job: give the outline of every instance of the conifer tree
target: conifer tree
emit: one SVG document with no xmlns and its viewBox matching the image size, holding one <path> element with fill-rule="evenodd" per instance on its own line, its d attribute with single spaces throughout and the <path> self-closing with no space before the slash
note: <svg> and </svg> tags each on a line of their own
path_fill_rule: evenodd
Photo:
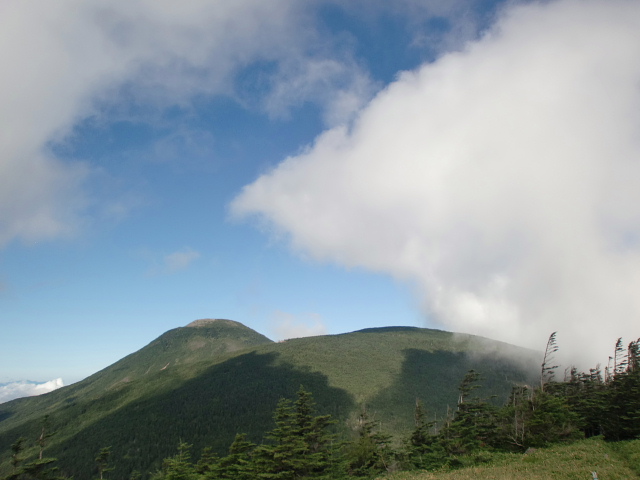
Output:
<svg viewBox="0 0 640 480">
<path fill-rule="evenodd" d="M 604 437 L 609 440 L 628 440 L 640 436 L 640 371 L 637 367 L 639 346 L 637 342 L 631 342 L 628 348 L 628 357 L 621 361 L 615 362 L 614 374 L 607 386 L 605 396 L 605 413 L 603 422 Z M 620 338 L 616 344 L 616 358 L 620 357 L 619 351 L 622 344 Z M 625 366 L 623 371 L 620 365 Z"/>
<path fill-rule="evenodd" d="M 105 447 L 100 450 L 98 455 L 95 460 L 98 469 L 99 475 L 100 480 L 103 480 L 103 474 L 114 469 L 109 467 L 109 458 L 111 454 L 111 447 Z"/>
<path fill-rule="evenodd" d="M 193 446 L 181 441 L 178 447 L 178 454 L 172 457 L 165 459 L 161 471 L 152 476 L 152 480 L 197 480 L 198 475 L 197 475 L 194 464 L 190 461 L 191 457 L 190 451 Z"/>
<path fill-rule="evenodd" d="M 28 462 L 21 456 L 25 446 L 26 438 L 20 437 L 11 447 L 12 454 L 11 458 L 12 472 L 2 480 L 20 480 L 24 479 L 37 480 L 63 480 L 67 478 L 60 473 L 58 467 L 54 465 L 58 460 L 55 458 L 38 458 Z"/>
<path fill-rule="evenodd" d="M 626 370 L 627 364 L 627 360 L 625 357 L 625 352 L 622 340 L 622 338 L 619 338 L 616 343 L 614 353 L 613 362 L 614 360 L 613 369 L 613 375 L 614 377 L 624 373 Z"/>
<path fill-rule="evenodd" d="M 441 432 L 441 440 L 448 454 L 453 455 L 463 455 L 471 452 L 481 447 L 486 447 L 494 442 L 497 430 L 496 416 L 493 408 L 485 399 L 475 396 L 471 397 L 472 392 L 481 387 L 477 382 L 481 376 L 475 370 L 470 370 L 463 379 L 459 387 L 459 393 L 458 408 L 453 419 Z"/>
<path fill-rule="evenodd" d="M 426 418 L 426 413 L 419 398 L 416 402 L 414 413 L 414 421 L 415 427 L 405 444 L 405 457 L 404 464 L 412 468 L 416 468 L 425 469 L 442 465 L 444 461 L 445 453 L 443 448 L 436 435 L 429 431 L 435 427 L 435 421 L 429 422 Z"/>
<path fill-rule="evenodd" d="M 555 375 L 555 371 L 558 367 L 558 365 L 554 365 L 554 354 L 558 351 L 558 347 L 556 343 L 556 336 L 557 332 L 553 332 L 548 339 L 541 367 L 540 384 L 541 391 L 544 391 L 546 385 L 554 380 Z"/>
<path fill-rule="evenodd" d="M 327 473 L 331 466 L 331 443 L 332 437 L 327 431 L 327 427 L 332 423 L 330 415 L 314 416 L 315 405 L 311 394 L 301 386 L 297 394 L 296 402 L 286 399 L 280 399 L 274 414 L 276 428 L 268 433 L 266 437 L 270 442 L 262 445 L 255 450 L 254 457 L 257 477 L 266 479 L 289 480 L 321 477 Z"/>
<path fill-rule="evenodd" d="M 24 460 L 21 456 L 22 452 L 24 449 L 24 444 L 26 440 L 24 437 L 20 437 L 16 442 L 11 445 L 11 449 L 12 453 L 11 458 L 11 464 L 13 469 L 13 473 L 17 473 L 18 469 L 20 465 Z"/>
<path fill-rule="evenodd" d="M 367 477 L 388 471 L 391 467 L 394 461 L 395 454 L 391 448 L 391 437 L 379 431 L 379 423 L 370 418 L 367 409 L 363 406 L 362 411 L 358 418 L 357 433 L 357 437 L 347 445 L 347 470 L 350 475 L 360 477 Z"/>
<path fill-rule="evenodd" d="M 203 450 L 202 454 L 195 467 L 196 472 L 200 475 L 206 475 L 210 472 L 214 471 L 217 467 L 218 463 L 220 460 L 217 454 L 213 451 L 211 447 L 207 446 Z"/>
<path fill-rule="evenodd" d="M 50 419 L 49 415 L 44 415 L 41 425 L 41 433 L 36 442 L 40 446 L 39 455 L 39 459 L 42 460 L 43 456 L 43 452 L 49 438 L 54 435 L 51 431 L 51 426 Z"/>
<path fill-rule="evenodd" d="M 229 455 L 218 460 L 217 464 L 211 468 L 211 473 L 207 473 L 205 478 L 244 480 L 253 480 L 255 476 L 252 453 L 256 446 L 255 444 L 247 440 L 247 435 L 243 433 L 237 434 L 229 449 Z"/>
</svg>

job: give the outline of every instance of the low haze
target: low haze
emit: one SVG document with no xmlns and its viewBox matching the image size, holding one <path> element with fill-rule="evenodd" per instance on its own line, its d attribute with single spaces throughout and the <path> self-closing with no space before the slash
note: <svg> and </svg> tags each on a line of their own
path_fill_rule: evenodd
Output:
<svg viewBox="0 0 640 480">
<path fill-rule="evenodd" d="M 605 362 L 619 336 L 630 342 L 638 337 L 640 270 L 640 3 L 630 0 L 562 0 L 538 2 L 280 0 L 200 1 L 85 2 L 70 0 L 50 3 L 10 0 L 0 6 L 1 118 L 0 143 L 0 383 L 21 386 L 27 381 L 73 383 L 135 351 L 165 331 L 204 317 L 232 318 L 274 339 L 345 332 L 375 326 L 412 325 L 480 335 L 540 350 L 554 330 L 564 357 L 586 368 Z"/>
</svg>

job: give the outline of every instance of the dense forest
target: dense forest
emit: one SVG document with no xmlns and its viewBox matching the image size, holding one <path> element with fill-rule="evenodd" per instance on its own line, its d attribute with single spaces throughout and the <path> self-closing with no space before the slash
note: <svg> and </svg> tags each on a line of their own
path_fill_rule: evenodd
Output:
<svg viewBox="0 0 640 480">
<path fill-rule="evenodd" d="M 191 445 L 183 441 L 176 446 L 176 453 L 163 461 L 161 468 L 152 472 L 133 471 L 128 478 L 160 480 L 249 479 L 372 478 L 390 471 L 423 469 L 454 468 L 483 461 L 483 454 L 492 451 L 520 452 L 594 436 L 602 436 L 607 442 L 634 439 L 640 437 L 640 340 L 632 342 L 625 348 L 620 338 L 606 368 L 595 367 L 587 373 L 568 368 L 560 380 L 554 356 L 558 348 L 554 333 L 548 341 L 540 371 L 539 384 L 515 386 L 507 402 L 501 406 L 482 395 L 482 375 L 472 369 L 460 380 L 457 406 L 436 422 L 431 420 L 434 412 L 426 412 L 420 399 L 415 399 L 414 428 L 406 438 L 395 438 L 386 433 L 372 411 L 363 405 L 357 418 L 346 428 L 337 424 L 329 414 L 317 414 L 312 393 L 301 386 L 293 399 L 281 399 L 273 415 L 273 427 L 259 443 L 251 442 L 245 433 L 238 432 L 226 455 L 220 456 L 208 446 L 196 455 Z M 37 453 L 33 459 L 24 454 L 29 440 L 18 438 L 11 448 L 11 471 L 4 480 L 35 479 L 68 479 L 56 466 L 56 459 L 45 456 L 48 437 L 52 435 L 49 419 L 44 417 L 40 434 L 28 451 Z M 95 452 L 94 478 L 107 479 L 118 459 L 113 456 L 109 445 Z"/>
</svg>

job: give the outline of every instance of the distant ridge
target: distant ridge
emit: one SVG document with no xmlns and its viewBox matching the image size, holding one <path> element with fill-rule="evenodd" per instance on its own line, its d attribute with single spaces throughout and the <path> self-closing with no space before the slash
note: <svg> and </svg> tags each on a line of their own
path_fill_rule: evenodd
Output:
<svg viewBox="0 0 640 480">
<path fill-rule="evenodd" d="M 396 332 L 407 332 L 425 330 L 418 327 L 410 326 L 390 326 L 386 327 L 374 327 L 362 329 L 350 333 L 375 333 Z"/>
</svg>

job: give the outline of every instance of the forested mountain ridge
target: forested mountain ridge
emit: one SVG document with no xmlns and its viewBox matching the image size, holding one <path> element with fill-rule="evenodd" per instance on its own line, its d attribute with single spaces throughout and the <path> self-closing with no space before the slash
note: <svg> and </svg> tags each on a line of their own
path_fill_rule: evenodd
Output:
<svg viewBox="0 0 640 480">
<path fill-rule="evenodd" d="M 415 399 L 420 397 L 431 416 L 444 417 L 448 406 L 455 407 L 458 395 L 457 385 L 471 367 L 483 375 L 484 395 L 497 395 L 497 402 L 505 401 L 513 385 L 531 382 L 540 368 L 540 354 L 485 339 L 435 330 L 406 327 L 371 329 L 345 334 L 303 338 L 276 343 L 237 322 L 219 320 L 195 322 L 189 326 L 169 331 L 143 348 L 81 382 L 43 396 L 16 400 L 0 406 L 0 450 L 5 471 L 12 443 L 19 437 L 37 438 L 41 431 L 43 418 L 48 415 L 48 429 L 55 433 L 48 441 L 47 452 L 58 457 L 62 468 L 77 478 L 89 478 L 97 452 L 104 446 L 112 446 L 122 474 L 133 470 L 148 471 L 159 466 L 162 459 L 174 452 L 178 441 L 193 443 L 195 451 L 206 445 L 225 453 L 237 432 L 246 432 L 251 440 L 258 441 L 272 426 L 272 413 L 280 397 L 291 397 L 301 385 L 313 392 L 320 412 L 330 414 L 339 422 L 336 428 L 347 429 L 363 405 L 381 422 L 389 433 L 406 432 L 412 428 Z"/>
<path fill-rule="evenodd" d="M 156 375 L 162 371 L 179 368 L 181 377 L 196 374 L 198 369 L 193 366 L 202 363 L 209 364 L 236 352 L 259 345 L 273 343 L 271 340 L 238 322 L 221 319 L 196 320 L 185 327 L 179 327 L 166 332 L 141 349 L 125 357 L 111 365 L 81 381 L 50 393 L 36 397 L 22 398 L 0 405 L 0 433 L 12 426 L 17 421 L 21 423 L 32 414 L 41 418 L 43 409 L 54 409 L 62 399 L 68 404 L 73 402 L 76 398 L 95 399 L 126 390 L 131 394 L 137 395 L 156 388 L 162 388 L 162 378 Z M 144 389 L 130 389 L 126 387 L 131 384 L 146 384 Z"/>
</svg>

